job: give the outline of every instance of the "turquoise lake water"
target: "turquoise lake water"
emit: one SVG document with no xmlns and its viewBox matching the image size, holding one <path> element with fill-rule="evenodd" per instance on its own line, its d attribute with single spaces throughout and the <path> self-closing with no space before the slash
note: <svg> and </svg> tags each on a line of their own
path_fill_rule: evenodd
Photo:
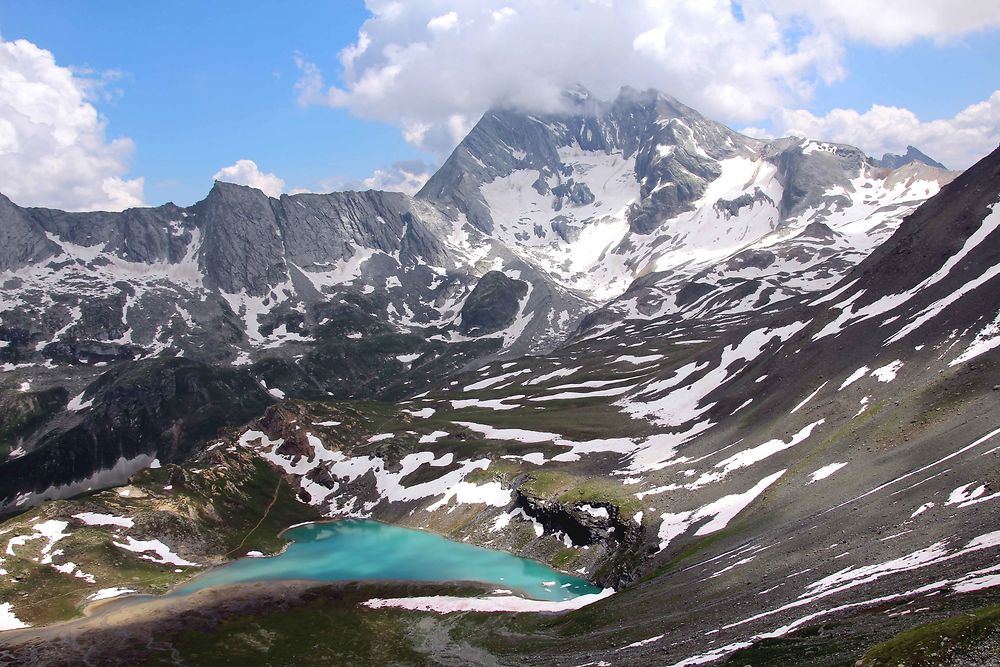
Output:
<svg viewBox="0 0 1000 667">
<path fill-rule="evenodd" d="M 508 553 L 451 541 L 431 533 L 364 520 L 345 520 L 332 523 L 313 523 L 292 528 L 285 535 L 294 542 L 280 555 L 264 558 L 244 558 L 200 575 L 177 591 L 183 594 L 207 587 L 264 580 L 301 580 L 334 581 L 393 580 L 446 582 L 451 581 L 472 581 L 486 583 L 537 600 L 565 600 L 586 594 L 599 593 L 600 589 L 582 579 L 558 572 L 536 561 L 520 558 Z"/>
</svg>

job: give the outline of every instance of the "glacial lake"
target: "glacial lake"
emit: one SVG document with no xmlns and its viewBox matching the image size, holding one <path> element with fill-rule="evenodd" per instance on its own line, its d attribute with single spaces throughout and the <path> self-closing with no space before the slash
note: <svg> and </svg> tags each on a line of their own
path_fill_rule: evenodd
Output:
<svg viewBox="0 0 1000 667">
<path fill-rule="evenodd" d="M 370 580 L 391 580 L 437 582 L 473 581 L 488 584 L 536 600 L 559 601 L 571 599 L 581 595 L 599 593 L 601 589 L 580 578 L 558 572 L 536 561 L 521 558 L 505 552 L 452 541 L 428 532 L 404 528 L 367 520 L 344 520 L 330 523 L 309 523 L 291 529 L 284 535 L 293 541 L 280 555 L 258 558 L 244 558 L 201 574 L 179 589 L 178 595 L 208 587 L 267 580 L 359 581 Z"/>
</svg>

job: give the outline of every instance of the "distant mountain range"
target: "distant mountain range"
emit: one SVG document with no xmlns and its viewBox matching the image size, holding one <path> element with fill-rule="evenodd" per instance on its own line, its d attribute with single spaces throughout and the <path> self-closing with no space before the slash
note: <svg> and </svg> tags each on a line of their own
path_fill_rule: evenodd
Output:
<svg viewBox="0 0 1000 667">
<path fill-rule="evenodd" d="M 919 162 L 940 169 L 946 169 L 945 166 L 929 157 L 913 146 L 908 144 L 906 153 L 902 155 L 885 153 L 879 163 L 880 166 L 891 169 L 896 169 L 909 163 L 914 162 Z"/>
</svg>

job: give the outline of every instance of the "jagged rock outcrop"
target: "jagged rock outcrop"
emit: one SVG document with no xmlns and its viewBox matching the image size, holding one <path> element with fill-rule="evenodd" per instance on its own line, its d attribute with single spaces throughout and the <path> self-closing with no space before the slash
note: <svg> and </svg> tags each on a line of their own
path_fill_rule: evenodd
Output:
<svg viewBox="0 0 1000 667">
<path fill-rule="evenodd" d="M 519 312 L 521 299 L 528 294 L 529 285 L 520 280 L 510 278 L 498 271 L 490 271 L 480 278 L 475 287 L 465 302 L 461 311 L 462 320 L 461 329 L 465 334 L 487 334 L 496 332 L 511 324 Z"/>
<path fill-rule="evenodd" d="M 44 235 L 44 231 L 25 210 L 13 204 L 7 197 L 0 195 L 0 264 L 0 271 L 12 271 L 32 263 L 40 262 L 58 253 L 58 246 Z"/>
<path fill-rule="evenodd" d="M 891 169 L 896 169 L 912 162 L 919 162 L 943 170 L 947 168 L 944 165 L 931 158 L 913 146 L 908 144 L 905 154 L 901 155 L 897 154 L 885 153 L 882 158 L 878 161 L 879 166 Z"/>
</svg>

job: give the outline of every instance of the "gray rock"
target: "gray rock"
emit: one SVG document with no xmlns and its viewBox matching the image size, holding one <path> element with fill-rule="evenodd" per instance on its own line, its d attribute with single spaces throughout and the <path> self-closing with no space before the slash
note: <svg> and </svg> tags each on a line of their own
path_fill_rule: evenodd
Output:
<svg viewBox="0 0 1000 667">
<path fill-rule="evenodd" d="M 0 195 L 0 271 L 12 271 L 33 263 L 41 262 L 58 253 L 59 247 L 45 236 L 44 230 L 32 219 L 28 212 L 12 203 L 7 197 Z"/>
<path fill-rule="evenodd" d="M 480 192 L 481 185 L 511 174 L 516 169 L 535 169 L 541 175 L 534 188 L 541 193 L 550 191 L 548 180 L 557 183 L 551 190 L 558 198 L 557 205 L 589 203 L 594 195 L 583 184 L 575 183 L 572 168 L 561 161 L 558 150 L 563 147 L 578 146 L 583 150 L 616 153 L 636 160 L 635 177 L 642 185 L 642 200 L 629 217 L 633 230 L 647 234 L 664 219 L 686 210 L 702 195 L 707 184 L 719 176 L 718 160 L 738 155 L 747 155 L 762 144 L 707 119 L 671 97 L 653 90 L 641 91 L 624 87 L 613 103 L 599 102 L 586 92 L 574 94 L 562 113 L 530 114 L 499 108 L 488 112 L 416 196 L 463 212 L 474 225 L 490 234 L 494 222 Z M 663 156 L 661 147 L 671 147 L 670 155 Z M 670 182 L 675 185 L 657 189 L 658 184 Z"/>
<path fill-rule="evenodd" d="M 946 167 L 942 164 L 934 160 L 913 146 L 909 144 L 906 149 L 906 153 L 902 155 L 886 153 L 883 156 L 878 162 L 879 166 L 891 169 L 896 169 L 912 162 L 919 162 L 945 171 Z"/>
<path fill-rule="evenodd" d="M 464 333 L 480 335 L 496 332 L 511 324 L 519 312 L 520 300 L 528 293 L 528 284 L 520 280 L 511 279 L 499 271 L 492 271 L 485 274 L 478 282 L 462 308 L 462 323 L 461 328 Z"/>
<path fill-rule="evenodd" d="M 237 293 L 244 290 L 253 296 L 264 296 L 273 287 L 285 281 L 287 266 L 284 260 L 283 236 L 269 198 L 258 190 L 245 186 L 216 182 L 207 198 L 194 206 L 194 221 L 203 231 L 200 263 L 211 285 L 230 293 Z"/>
</svg>

